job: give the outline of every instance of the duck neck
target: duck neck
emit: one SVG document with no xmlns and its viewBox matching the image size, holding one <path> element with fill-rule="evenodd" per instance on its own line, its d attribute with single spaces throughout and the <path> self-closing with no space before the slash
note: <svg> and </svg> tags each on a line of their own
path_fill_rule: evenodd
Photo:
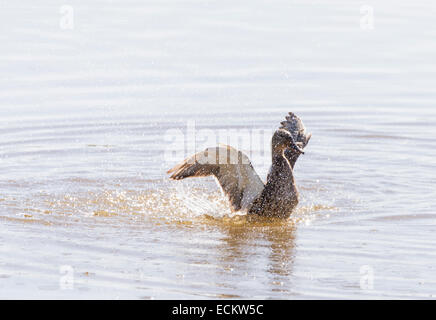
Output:
<svg viewBox="0 0 436 320">
<path fill-rule="evenodd" d="M 287 159 L 285 158 L 284 151 L 276 151 L 272 153 L 272 166 L 275 167 L 282 167 L 286 165 Z"/>
<path fill-rule="evenodd" d="M 280 150 L 279 152 L 273 152 L 272 157 L 272 165 L 271 169 L 270 174 L 275 176 L 274 179 L 278 179 L 280 180 L 284 179 L 291 180 L 288 182 L 294 183 L 293 171 L 292 167 L 285 154 L 285 151 Z"/>
<path fill-rule="evenodd" d="M 292 168 L 293 169 L 298 158 L 299 158 L 300 154 L 290 149 L 286 149 L 283 154 L 284 154 L 284 156 L 287 160 Z"/>
</svg>

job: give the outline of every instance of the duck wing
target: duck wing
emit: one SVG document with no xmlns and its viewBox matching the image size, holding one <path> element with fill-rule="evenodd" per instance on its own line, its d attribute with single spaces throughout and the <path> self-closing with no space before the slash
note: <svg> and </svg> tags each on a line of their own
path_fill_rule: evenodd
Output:
<svg viewBox="0 0 436 320">
<path fill-rule="evenodd" d="M 311 133 L 308 133 L 302 121 L 298 116 L 291 112 L 286 116 L 286 120 L 281 122 L 281 126 L 280 129 L 284 129 L 288 131 L 292 136 L 297 145 L 301 148 L 305 148 L 309 141 L 312 135 Z"/>
<path fill-rule="evenodd" d="M 221 188 L 222 192 L 226 195 L 230 202 L 231 206 L 233 212 L 247 209 L 258 196 L 264 188 L 264 184 L 255 171 L 248 157 L 240 151 L 229 146 L 221 145 L 220 146 L 206 149 L 193 155 L 171 169 L 166 173 L 171 174 L 170 179 L 179 180 L 190 177 L 201 177 L 213 175 L 216 179 Z"/>
<path fill-rule="evenodd" d="M 297 145 L 300 149 L 304 149 L 307 145 L 312 135 L 311 133 L 308 133 L 301 119 L 293 113 L 289 112 L 290 113 L 286 116 L 286 120 L 281 122 L 281 129 L 287 130 L 292 136 Z M 294 168 L 295 164 L 301 154 L 290 148 L 285 150 L 285 156 L 288 160 L 292 168 Z"/>
</svg>

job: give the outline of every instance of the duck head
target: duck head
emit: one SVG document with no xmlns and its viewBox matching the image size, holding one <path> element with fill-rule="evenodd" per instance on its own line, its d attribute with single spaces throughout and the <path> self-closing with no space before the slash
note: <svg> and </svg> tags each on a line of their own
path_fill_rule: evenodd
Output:
<svg viewBox="0 0 436 320">
<path fill-rule="evenodd" d="M 287 130 L 283 129 L 278 129 L 274 134 L 272 138 L 272 149 L 274 154 L 281 154 L 286 150 L 290 150 L 298 154 L 304 154 L 303 148 L 299 146 L 295 141 L 293 137 Z"/>
</svg>

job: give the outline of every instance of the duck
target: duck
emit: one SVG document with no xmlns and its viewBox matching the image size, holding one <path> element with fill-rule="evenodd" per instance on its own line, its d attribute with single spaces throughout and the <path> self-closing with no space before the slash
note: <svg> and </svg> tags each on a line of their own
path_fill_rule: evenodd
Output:
<svg viewBox="0 0 436 320">
<path fill-rule="evenodd" d="M 292 112 L 289 112 L 285 119 L 274 133 L 271 140 L 271 150 L 272 162 L 265 184 L 259 177 L 246 154 L 230 146 L 221 144 L 214 147 L 210 147 L 191 156 L 167 171 L 167 174 L 171 174 L 170 179 L 175 180 L 181 180 L 187 178 L 213 176 L 222 192 L 227 197 L 232 212 L 244 212 L 248 215 L 253 215 L 271 218 L 288 218 L 297 206 L 299 202 L 299 194 L 294 176 L 294 166 L 300 155 L 305 154 L 304 150 L 313 134 L 307 132 L 302 120 Z"/>
</svg>

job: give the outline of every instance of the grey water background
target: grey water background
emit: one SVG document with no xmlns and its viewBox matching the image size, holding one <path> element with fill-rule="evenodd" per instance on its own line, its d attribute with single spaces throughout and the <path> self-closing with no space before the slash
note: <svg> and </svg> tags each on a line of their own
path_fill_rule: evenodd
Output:
<svg viewBox="0 0 436 320">
<path fill-rule="evenodd" d="M 310 298 L 435 298 L 436 292 L 435 218 L 436 51 L 435 4 L 430 1 L 257 1 L 69 1 L 75 18 L 72 30 L 59 25 L 65 14 L 59 1 L 39 1 L 1 2 L 0 17 L 0 298 L 136 298 L 140 299 L 189 298 L 305 299 Z M 197 129 L 274 130 L 289 110 L 299 114 L 313 135 L 306 154 L 299 159 L 295 172 L 302 199 L 298 210 L 288 222 L 251 224 L 229 213 L 227 204 L 212 179 L 170 182 L 165 173 L 177 160 L 166 158 L 168 130 L 177 129 L 184 134 L 189 123 L 195 122 Z M 258 173 L 265 178 L 269 166 L 262 155 L 266 150 L 247 150 Z M 374 10 L 373 28 L 367 29 L 366 10 L 368 4 Z"/>
</svg>

